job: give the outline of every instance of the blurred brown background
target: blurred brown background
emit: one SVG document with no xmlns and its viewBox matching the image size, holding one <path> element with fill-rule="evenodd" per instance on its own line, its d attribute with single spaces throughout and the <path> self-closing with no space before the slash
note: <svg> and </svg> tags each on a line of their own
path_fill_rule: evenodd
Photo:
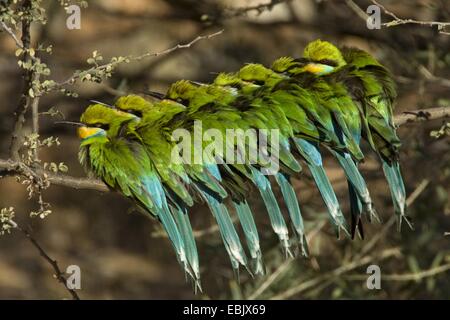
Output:
<svg viewBox="0 0 450 320">
<path fill-rule="evenodd" d="M 320 197 L 306 172 L 295 182 L 308 230 L 313 230 L 310 241 L 311 259 L 299 258 L 289 263 L 285 263 L 258 197 L 250 198 L 256 209 L 268 272 L 278 270 L 279 276 L 259 295 L 258 289 L 266 278 L 252 279 L 242 270 L 240 287 L 236 282 L 218 233 L 213 230 L 198 238 L 204 293 L 195 295 L 180 269 L 167 239 L 158 236 L 159 225 L 132 210 L 132 204 L 117 194 L 52 186 L 44 192 L 45 200 L 52 204 L 53 213 L 44 219 L 29 217 L 29 212 L 37 208 L 36 201 L 27 199 L 27 191 L 11 177 L 0 180 L 0 207 L 15 207 L 18 222 L 31 228 L 33 235 L 64 270 L 69 265 L 79 265 L 82 272 L 82 289 L 78 293 L 82 299 L 241 298 L 256 296 L 262 298 L 418 298 L 450 298 L 449 272 L 435 268 L 450 263 L 449 236 L 443 235 L 450 230 L 450 157 L 448 137 L 430 138 L 430 131 L 440 129 L 444 120 L 402 126 L 398 131 L 403 143 L 401 159 L 407 189 L 410 194 L 421 183 L 426 186 L 409 209 L 415 225 L 414 232 L 405 227 L 400 234 L 392 223 L 386 225 L 393 213 L 389 192 L 381 169 L 373 154 L 367 149 L 367 161 L 361 166 L 384 224 L 366 224 L 366 240 L 335 239 Z M 65 25 L 67 15 L 57 1 L 43 1 L 48 15 L 48 25 L 33 29 L 34 43 L 53 44 L 53 54 L 41 56 L 52 70 L 52 77 L 62 82 L 77 69 L 87 69 L 86 60 L 96 49 L 105 57 L 160 51 L 202 35 L 225 29 L 222 35 L 196 43 L 192 48 L 120 66 L 112 78 L 101 84 L 84 83 L 73 88 L 80 96 L 74 99 L 54 93 L 41 99 L 40 112 L 56 107 L 68 120 L 77 120 L 90 99 L 113 103 L 116 91 L 139 92 L 150 89 L 163 92 L 171 82 L 182 78 L 204 82 L 212 80 L 215 72 L 238 70 L 245 62 L 256 62 L 268 65 L 276 58 L 285 55 L 299 56 L 308 41 L 319 38 L 339 44 L 356 46 L 372 53 L 395 74 L 399 87 L 396 115 L 407 110 L 450 105 L 450 35 L 440 34 L 435 28 L 410 24 L 371 31 L 346 1 L 296 0 L 276 5 L 258 15 L 256 10 L 245 15 L 241 8 L 269 2 L 262 0 L 173 0 L 93 0 L 81 13 L 81 30 L 68 30 Z M 60 299 L 69 297 L 63 286 L 52 277 L 53 271 L 21 233 L 15 231 L 0 237 L 0 299 Z M 22 83 L 14 52 L 14 42 L 4 33 L 0 33 L 0 148 L 1 158 L 6 159 L 13 122 L 12 114 L 18 102 Z M 65 162 L 72 176 L 85 176 L 77 160 L 78 140 L 73 130 L 53 124 L 57 117 L 41 115 L 41 136 L 58 136 L 62 146 L 41 150 L 42 161 Z M 429 21 L 450 21 L 450 4 L 447 0 L 379 1 L 400 17 Z M 327 160 L 327 168 L 344 210 L 348 213 L 346 182 L 336 163 L 331 158 Z M 207 230 L 213 225 L 211 215 L 204 206 L 199 205 L 190 210 L 195 230 Z M 382 273 L 382 290 L 368 290 L 366 286 L 366 266 L 373 263 L 380 265 Z M 361 256 L 373 255 L 361 266 L 351 268 L 352 261 L 360 261 Z M 371 1 L 355 1 L 364 11 Z M 311 286 L 301 290 L 296 286 L 309 281 Z M 379 258 L 390 250 L 395 254 Z M 390 17 L 383 14 L 383 21 L 390 21 Z"/>
</svg>

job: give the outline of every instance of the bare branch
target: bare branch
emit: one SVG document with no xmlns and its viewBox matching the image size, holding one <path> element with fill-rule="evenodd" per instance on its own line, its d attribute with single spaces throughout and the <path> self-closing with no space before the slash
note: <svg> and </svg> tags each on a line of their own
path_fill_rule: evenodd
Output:
<svg viewBox="0 0 450 320">
<path fill-rule="evenodd" d="M 43 179 L 45 173 L 45 178 L 52 184 L 64 186 L 69 187 L 76 189 L 85 189 L 94 190 L 98 191 L 105 192 L 109 190 L 107 186 L 103 182 L 96 180 L 85 178 L 78 178 L 66 175 L 56 174 L 50 173 L 40 169 L 33 170 L 27 167 L 21 163 L 11 160 L 4 160 L 0 159 L 0 172 L 3 171 L 10 175 L 22 175 L 27 177 L 31 175 Z"/>
<path fill-rule="evenodd" d="M 389 27 L 406 24 L 414 24 L 432 26 L 437 26 L 439 31 L 443 33 L 447 33 L 444 31 L 446 26 L 450 26 L 450 22 L 428 21 L 422 21 L 411 19 L 404 19 L 400 18 L 395 14 L 387 9 L 381 4 L 377 1 L 375 0 L 371 0 L 374 4 L 380 7 L 385 13 L 393 18 L 393 20 L 389 22 L 381 24 L 384 26 Z"/>
<path fill-rule="evenodd" d="M 0 21 L 0 26 L 4 31 L 10 35 L 16 44 L 17 47 L 22 49 L 24 48 L 22 44 L 15 34 L 13 30 L 7 26 L 5 22 L 4 21 Z"/>
<path fill-rule="evenodd" d="M 145 58 L 152 57 L 156 57 L 168 54 L 181 49 L 185 49 L 189 48 L 198 42 L 203 40 L 207 40 L 222 34 L 224 30 L 219 31 L 208 35 L 202 36 L 198 36 L 187 44 L 178 44 L 168 49 L 159 52 L 147 53 L 142 54 L 138 56 L 127 56 L 123 59 L 92 67 L 84 71 L 75 73 L 65 81 L 56 84 L 49 90 L 56 90 L 68 85 L 74 84 L 78 80 L 84 75 L 94 73 L 100 71 L 104 71 L 111 70 L 118 65 L 124 62 L 129 61 L 139 61 Z"/>
<path fill-rule="evenodd" d="M 450 106 L 444 106 L 446 107 L 431 108 L 427 109 L 423 109 L 415 111 L 407 111 L 400 115 L 395 116 L 394 121 L 397 126 L 400 126 L 408 123 L 438 119 L 442 119 L 450 117 Z"/>
<path fill-rule="evenodd" d="M 383 274 L 383 281 L 417 281 L 421 280 L 425 278 L 432 277 L 450 270 L 450 263 L 443 265 L 426 270 L 414 273 L 398 274 Z M 367 274 L 362 275 L 352 275 L 344 276 L 345 279 L 352 280 L 361 280 L 365 281 L 367 278 Z"/>
<path fill-rule="evenodd" d="M 287 299 L 293 296 L 311 288 L 319 285 L 325 281 L 335 278 L 340 277 L 344 274 L 357 268 L 377 260 L 380 261 L 384 260 L 393 256 L 399 255 L 400 251 L 399 248 L 390 248 L 382 251 L 380 255 L 374 256 L 369 255 L 357 260 L 341 266 L 331 271 L 327 272 L 322 275 L 309 280 L 300 282 L 299 284 L 285 291 L 270 298 L 270 299 L 275 300 L 282 300 Z"/>
<path fill-rule="evenodd" d="M 67 285 L 67 281 L 59 267 L 57 261 L 51 258 L 46 252 L 36 239 L 32 236 L 30 232 L 21 227 L 16 223 L 15 227 L 23 233 L 33 246 L 37 249 L 39 253 L 48 263 L 53 269 L 55 273 L 55 276 L 58 281 L 63 284 L 66 289 L 71 295 L 74 300 L 80 300 L 79 296 L 74 289 L 70 289 Z"/>
<path fill-rule="evenodd" d="M 247 15 L 250 12 L 254 11 L 259 15 L 266 11 L 271 11 L 276 5 L 289 2 L 293 1 L 291 0 L 271 0 L 267 3 L 262 3 L 257 5 L 245 7 L 237 8 L 225 8 L 225 15 L 224 13 L 225 18 L 231 18 L 243 16 Z"/>
<path fill-rule="evenodd" d="M 427 26 L 437 26 L 439 33 L 446 35 L 450 35 L 450 33 L 444 30 L 446 27 L 450 26 L 450 22 L 430 21 L 423 21 L 411 19 L 406 19 L 400 18 L 394 13 L 385 8 L 386 7 L 375 0 L 371 0 L 371 2 L 379 7 L 386 14 L 394 19 L 389 22 L 380 24 L 385 27 L 390 27 L 407 24 L 413 24 Z M 362 9 L 352 0 L 345 0 L 346 4 L 362 19 L 367 22 L 368 14 Z"/>
<path fill-rule="evenodd" d="M 33 176 L 40 179 L 45 178 L 52 184 L 70 187 L 76 189 L 83 189 L 94 190 L 102 192 L 106 192 L 110 190 L 102 181 L 86 178 L 79 178 L 66 175 L 55 174 L 39 169 L 32 169 L 26 166 L 21 162 L 13 160 L 6 160 L 0 159 L 0 174 L 2 170 L 11 175 Z M 438 107 L 408 112 L 398 115 L 394 118 L 394 122 L 399 126 L 410 123 L 429 120 L 442 119 L 450 117 L 450 107 Z"/>
</svg>

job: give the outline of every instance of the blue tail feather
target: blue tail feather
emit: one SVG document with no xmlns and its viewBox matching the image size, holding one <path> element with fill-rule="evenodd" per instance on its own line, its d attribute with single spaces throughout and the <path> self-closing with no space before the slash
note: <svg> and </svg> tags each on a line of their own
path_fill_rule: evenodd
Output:
<svg viewBox="0 0 450 320">
<path fill-rule="evenodd" d="M 406 215 L 406 193 L 404 184 L 401 173 L 399 164 L 398 162 L 394 162 L 391 164 L 383 160 L 383 170 L 389 186 L 390 191 L 394 206 L 395 213 L 398 218 L 398 228 L 400 231 L 403 220 L 408 224 L 411 229 L 413 228 L 411 224 Z"/>
<path fill-rule="evenodd" d="M 285 174 L 278 172 L 275 177 L 277 182 L 279 185 L 291 219 L 295 230 L 299 237 L 301 249 L 304 256 L 307 256 L 308 251 L 306 242 L 304 242 L 305 238 L 305 233 L 303 221 L 298 201 L 296 195 L 296 193 L 288 178 Z"/>
<path fill-rule="evenodd" d="M 357 230 L 362 239 L 364 238 L 364 234 L 363 227 L 361 219 L 362 207 L 361 201 L 359 199 L 357 195 L 357 192 L 352 184 L 348 181 L 349 199 L 350 203 L 351 219 L 351 236 L 353 240 L 354 238 Z"/>
<path fill-rule="evenodd" d="M 240 202 L 240 203 L 233 201 L 234 206 L 237 213 L 243 230 L 246 238 L 247 244 L 249 248 L 250 254 L 255 264 L 253 270 L 255 274 L 259 274 L 263 275 L 265 273 L 264 266 L 262 259 L 262 255 L 260 245 L 258 231 L 255 222 L 253 218 L 252 213 L 247 201 Z"/>
<path fill-rule="evenodd" d="M 357 166 L 355 162 L 352 158 L 348 153 L 343 153 L 331 150 L 331 151 L 338 161 L 343 169 L 347 179 L 354 189 L 363 207 L 363 211 L 367 213 L 369 217 L 369 220 L 375 219 L 379 221 L 379 219 L 375 209 L 366 183 L 363 177 L 359 171 Z"/>
<path fill-rule="evenodd" d="M 203 194 L 218 224 L 221 235 L 232 264 L 234 269 L 238 269 L 240 264 L 247 268 L 247 258 L 244 251 L 242 246 L 238 235 L 235 229 L 232 221 L 228 211 L 225 205 L 212 196 L 205 192 Z"/>
<path fill-rule="evenodd" d="M 184 211 L 180 208 L 173 209 L 175 218 L 180 230 L 186 247 L 187 259 L 192 271 L 191 277 L 193 278 L 194 284 L 194 289 L 196 292 L 197 288 L 201 293 L 202 291 L 200 280 L 200 270 L 198 253 L 196 244 L 192 228 L 190 223 L 188 214 L 185 209 Z"/>
<path fill-rule="evenodd" d="M 154 176 L 148 176 L 143 179 L 143 183 L 147 197 L 150 199 L 153 204 L 152 210 L 156 213 L 159 219 L 167 233 L 169 238 L 177 253 L 177 258 L 184 268 L 186 272 L 189 272 L 189 266 L 187 261 L 185 244 L 168 206 L 163 188 L 158 178 Z"/>
<path fill-rule="evenodd" d="M 340 206 L 331 184 L 326 174 L 322 164 L 322 158 L 317 146 L 317 145 L 304 139 L 296 138 L 295 142 L 300 153 L 306 160 L 310 171 L 318 188 L 327 207 L 329 213 L 334 225 L 335 225 L 338 236 L 341 227 L 347 235 L 348 233 L 346 226 L 345 218 L 340 208 Z"/>
<path fill-rule="evenodd" d="M 253 175 L 253 181 L 258 188 L 262 198 L 265 204 L 271 223 L 273 229 L 278 236 L 282 245 L 284 249 L 288 255 L 293 256 L 290 250 L 289 238 L 288 233 L 288 229 L 285 222 L 275 196 L 271 188 L 270 182 L 266 176 L 265 176 L 255 168 L 251 166 L 252 177 Z"/>
</svg>

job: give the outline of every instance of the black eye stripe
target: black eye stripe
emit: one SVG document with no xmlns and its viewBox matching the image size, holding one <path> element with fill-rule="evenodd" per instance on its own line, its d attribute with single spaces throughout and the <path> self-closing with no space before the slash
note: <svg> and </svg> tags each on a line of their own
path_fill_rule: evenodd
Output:
<svg viewBox="0 0 450 320">
<path fill-rule="evenodd" d="M 98 128 L 100 128 L 106 131 L 109 129 L 109 124 L 103 123 L 95 123 L 90 126 L 92 126 Z"/>
<path fill-rule="evenodd" d="M 319 63 L 335 67 L 338 65 L 336 61 L 328 59 L 322 59 L 324 60 L 320 60 Z"/>
<path fill-rule="evenodd" d="M 141 110 L 127 110 L 126 112 L 130 113 L 140 118 L 142 118 L 143 114 Z"/>
</svg>

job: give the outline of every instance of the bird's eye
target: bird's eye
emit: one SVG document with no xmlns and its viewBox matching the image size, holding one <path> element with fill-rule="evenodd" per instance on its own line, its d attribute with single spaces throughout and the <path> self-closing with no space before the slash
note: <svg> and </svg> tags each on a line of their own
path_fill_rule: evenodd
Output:
<svg viewBox="0 0 450 320">
<path fill-rule="evenodd" d="M 109 130 L 109 124 L 103 123 L 96 123 L 91 126 L 95 127 L 100 128 L 106 131 Z"/>
<path fill-rule="evenodd" d="M 178 103 L 186 106 L 189 105 L 189 101 L 188 99 L 178 98 L 176 100 L 177 104 Z"/>
<path fill-rule="evenodd" d="M 323 59 L 319 61 L 319 63 L 330 66 L 334 67 L 338 66 L 337 65 L 336 61 L 328 59 Z"/>
</svg>

